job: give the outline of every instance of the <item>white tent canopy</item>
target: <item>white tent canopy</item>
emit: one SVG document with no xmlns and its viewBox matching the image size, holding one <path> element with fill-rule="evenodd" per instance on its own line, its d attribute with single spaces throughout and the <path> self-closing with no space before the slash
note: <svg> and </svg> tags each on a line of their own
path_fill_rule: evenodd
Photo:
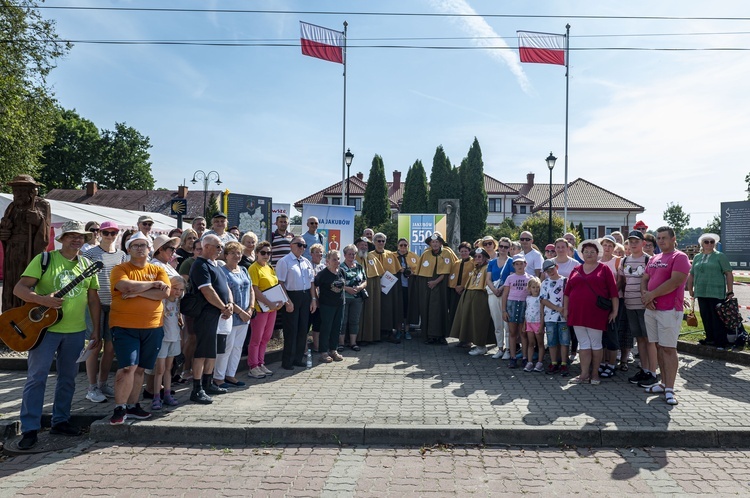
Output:
<svg viewBox="0 0 750 498">
<path fill-rule="evenodd" d="M 149 215 L 155 221 L 151 231 L 157 233 L 165 233 L 178 226 L 177 220 L 163 214 L 134 210 L 129 210 L 46 199 L 51 208 L 52 218 L 52 227 L 59 228 L 65 221 L 74 220 L 85 222 L 94 221 L 101 223 L 105 221 L 113 221 L 118 224 L 121 230 L 130 229 L 137 229 L 137 221 L 140 216 Z M 0 208 L 4 212 L 13 199 L 12 194 L 0 194 Z"/>
</svg>

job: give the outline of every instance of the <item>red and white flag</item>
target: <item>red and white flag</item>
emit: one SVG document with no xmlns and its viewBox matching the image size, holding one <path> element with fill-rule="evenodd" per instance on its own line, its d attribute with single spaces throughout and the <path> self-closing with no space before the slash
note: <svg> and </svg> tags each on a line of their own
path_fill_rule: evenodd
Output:
<svg viewBox="0 0 750 498">
<path fill-rule="evenodd" d="M 517 31 L 520 56 L 520 61 L 526 63 L 539 63 L 548 64 L 565 65 L 565 49 L 566 35 L 558 34 L 524 31 Z"/>
<path fill-rule="evenodd" d="M 301 35 L 301 44 L 302 54 L 322 59 L 329 61 L 343 64 L 343 55 L 344 33 L 300 21 Z"/>
</svg>

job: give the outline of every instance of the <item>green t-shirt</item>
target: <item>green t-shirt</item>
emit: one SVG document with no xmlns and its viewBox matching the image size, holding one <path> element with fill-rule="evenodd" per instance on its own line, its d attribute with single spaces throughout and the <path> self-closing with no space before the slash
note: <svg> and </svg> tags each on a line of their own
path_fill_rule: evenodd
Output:
<svg viewBox="0 0 750 498">
<path fill-rule="evenodd" d="M 715 251 L 709 254 L 699 253 L 694 256 L 690 272 L 693 276 L 693 285 L 695 297 L 722 299 L 726 298 L 726 278 L 725 273 L 732 271 L 727 258 L 723 253 Z"/>
<path fill-rule="evenodd" d="M 60 290 L 82 273 L 92 262 L 80 255 L 75 261 L 68 260 L 56 250 L 50 253 L 50 259 L 46 272 L 42 276 L 41 259 L 41 253 L 32 259 L 22 276 L 37 279 L 38 281 L 35 287 L 35 292 L 40 295 L 47 295 Z M 68 333 L 80 332 L 86 330 L 85 316 L 88 304 L 88 289 L 99 289 L 98 277 L 94 274 L 79 283 L 63 297 L 62 314 L 62 319 L 47 330 L 51 332 Z"/>
</svg>

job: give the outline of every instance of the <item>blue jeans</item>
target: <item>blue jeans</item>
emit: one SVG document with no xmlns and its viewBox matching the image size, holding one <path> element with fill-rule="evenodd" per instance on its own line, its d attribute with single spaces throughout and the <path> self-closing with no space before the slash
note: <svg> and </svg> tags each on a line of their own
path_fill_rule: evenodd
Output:
<svg viewBox="0 0 750 498">
<path fill-rule="evenodd" d="M 79 366 L 76 361 L 83 347 L 85 331 L 75 333 L 63 333 L 47 332 L 38 347 L 28 352 L 27 378 L 24 388 L 20 415 L 22 432 L 40 430 L 46 384 L 52 362 L 56 354 L 57 379 L 53 404 L 52 425 L 68 421 L 70 417 L 71 407 L 76 385 L 75 380 Z"/>
</svg>

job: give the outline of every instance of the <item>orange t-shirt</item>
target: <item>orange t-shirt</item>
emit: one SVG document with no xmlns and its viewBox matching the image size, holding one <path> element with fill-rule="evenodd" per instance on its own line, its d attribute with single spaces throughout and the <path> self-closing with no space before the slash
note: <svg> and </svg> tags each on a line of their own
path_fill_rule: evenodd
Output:
<svg viewBox="0 0 750 498">
<path fill-rule="evenodd" d="M 160 280 L 170 286 L 170 282 L 164 269 L 156 265 L 148 263 L 142 269 L 128 262 L 117 265 L 113 268 L 110 278 L 112 301 L 110 313 L 110 327 L 116 327 L 143 329 L 157 328 L 163 325 L 163 309 L 162 300 L 153 300 L 139 296 L 127 299 L 122 299 L 122 292 L 115 289 L 116 284 L 122 280 L 140 281 L 140 282 Z"/>
</svg>

